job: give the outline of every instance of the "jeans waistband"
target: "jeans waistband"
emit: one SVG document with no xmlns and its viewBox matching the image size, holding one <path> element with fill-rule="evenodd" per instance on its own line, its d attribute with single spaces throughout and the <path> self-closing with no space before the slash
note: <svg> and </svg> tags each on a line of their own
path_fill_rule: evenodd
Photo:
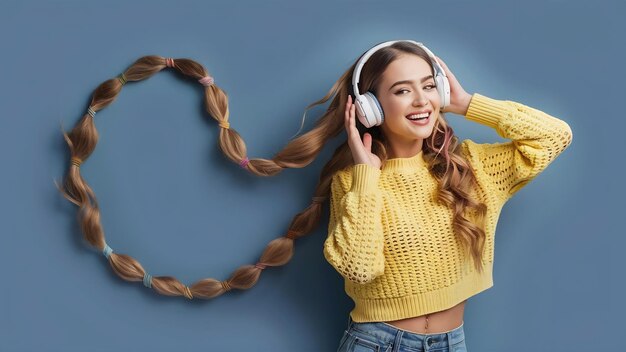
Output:
<svg viewBox="0 0 626 352">
<path fill-rule="evenodd" d="M 348 328 L 352 330 L 372 336 L 382 342 L 401 344 L 405 346 L 425 350 L 450 346 L 461 342 L 465 339 L 463 323 L 458 327 L 449 331 L 436 333 L 421 334 L 404 330 L 383 322 L 368 322 L 360 323 L 354 322 L 349 315 L 348 322 Z"/>
</svg>

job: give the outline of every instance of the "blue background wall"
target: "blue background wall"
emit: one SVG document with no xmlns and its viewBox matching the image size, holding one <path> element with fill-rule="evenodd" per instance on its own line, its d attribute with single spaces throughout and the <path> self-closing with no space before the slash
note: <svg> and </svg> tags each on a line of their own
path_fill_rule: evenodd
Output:
<svg viewBox="0 0 626 352">
<path fill-rule="evenodd" d="M 326 1 L 306 2 L 110 1 L 3 1 L 0 5 L 1 82 L 0 90 L 1 222 L 0 351 L 92 351 L 125 350 L 158 351 L 335 351 L 354 303 L 345 295 L 341 278 L 323 258 L 322 245 L 327 232 L 328 207 L 316 232 L 296 242 L 295 256 L 286 266 L 266 269 L 255 287 L 246 291 L 233 291 L 210 301 L 160 296 L 139 283 L 127 283 L 115 275 L 101 254 L 86 244 L 75 220 L 76 208 L 57 193 L 52 180 L 60 181 L 69 164 L 69 154 L 60 132 L 60 122 L 68 131 L 86 110 L 94 90 L 102 81 L 116 76 L 140 57 L 148 54 L 191 58 L 203 64 L 229 96 L 231 126 L 244 137 L 250 157 L 271 158 L 298 131 L 305 106 L 321 98 L 356 58 L 376 43 L 393 39 L 421 40 L 448 64 L 467 92 L 524 103 L 567 121 L 574 133 L 573 143 L 553 164 L 505 205 L 498 225 L 494 287 L 470 299 L 465 312 L 466 343 L 470 351 L 523 351 L 532 350 L 584 351 L 617 348 L 626 325 L 623 218 L 625 193 L 623 185 L 626 119 L 624 115 L 625 50 L 622 37 L 626 7 L 623 1 L 530 1 L 503 4 L 499 1 Z M 239 265 L 256 263 L 267 243 L 284 233 L 293 216 L 309 205 L 321 168 L 345 134 L 333 140 L 307 169 L 289 169 L 272 178 L 253 177 L 228 160 L 217 148 L 218 125 L 203 112 L 202 89 L 168 70 L 148 80 L 127 85 L 116 101 L 95 116 L 101 142 L 80 169 L 99 199 L 107 241 L 115 251 L 136 257 L 152 275 L 173 275 L 188 284 L 207 277 L 225 280 Z M 493 129 L 447 114 L 458 136 L 481 142 L 503 141 Z M 325 107 L 308 111 L 304 131 L 308 130 Z"/>
</svg>

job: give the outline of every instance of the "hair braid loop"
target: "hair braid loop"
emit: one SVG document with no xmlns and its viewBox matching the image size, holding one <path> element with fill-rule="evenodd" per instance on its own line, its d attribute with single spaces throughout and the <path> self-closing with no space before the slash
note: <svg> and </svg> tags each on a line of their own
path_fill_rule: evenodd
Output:
<svg viewBox="0 0 626 352">
<path fill-rule="evenodd" d="M 62 185 L 55 184 L 63 196 L 78 207 L 78 221 L 84 237 L 92 247 L 101 248 L 115 274 L 129 282 L 141 282 L 158 294 L 169 296 L 183 296 L 189 299 L 198 298 L 206 299 L 215 297 L 234 288 L 247 289 L 255 285 L 260 276 L 260 272 L 270 266 L 274 267 L 286 264 L 293 257 L 294 243 L 281 236 L 271 241 L 256 264 L 240 266 L 226 282 L 210 278 L 204 278 L 188 286 L 171 276 L 151 277 L 136 259 L 124 254 L 114 254 L 107 244 L 101 221 L 101 215 L 95 194 L 77 168 L 93 153 L 99 138 L 94 119 L 95 115 L 115 101 L 126 82 L 138 82 L 149 78 L 167 67 L 204 85 L 202 89 L 206 113 L 218 122 L 220 128 L 230 130 L 219 134 L 218 141 L 219 147 L 224 155 L 254 175 L 263 177 L 276 175 L 286 168 L 302 168 L 314 161 L 327 142 L 343 130 L 343 117 L 335 102 L 343 97 L 343 92 L 333 102 L 327 112 L 312 130 L 290 142 L 272 158 L 259 158 L 249 159 L 245 142 L 234 129 L 230 129 L 228 97 L 202 65 L 190 59 L 183 58 L 175 59 L 161 56 L 152 55 L 141 57 L 119 75 L 103 82 L 94 90 L 87 111 L 68 134 L 62 129 L 63 137 L 68 146 L 71 158 L 69 168 Z M 332 174 L 349 164 L 348 153 L 340 153 L 325 165 L 318 184 L 315 188 L 312 199 L 313 204 L 321 204 L 328 199 Z M 285 237 L 293 240 L 313 231 L 320 220 L 322 206 L 309 206 L 294 217 Z M 335 85 L 334 91 L 339 92 L 339 86 Z"/>
<path fill-rule="evenodd" d="M 226 281 L 221 281 L 221 284 L 224 290 L 226 291 L 230 291 L 232 289 L 228 282 Z"/>
</svg>

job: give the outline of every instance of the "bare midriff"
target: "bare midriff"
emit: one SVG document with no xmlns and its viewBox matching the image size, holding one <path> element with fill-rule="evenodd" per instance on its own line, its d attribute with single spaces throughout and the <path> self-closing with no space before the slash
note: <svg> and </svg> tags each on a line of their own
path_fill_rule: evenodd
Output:
<svg viewBox="0 0 626 352">
<path fill-rule="evenodd" d="M 447 332 L 456 328 L 457 328 L 463 324 L 463 317 L 465 304 L 467 300 L 466 300 L 448 309 L 419 316 L 399 320 L 383 322 L 397 328 L 411 332 L 421 334 L 431 334 Z"/>
</svg>

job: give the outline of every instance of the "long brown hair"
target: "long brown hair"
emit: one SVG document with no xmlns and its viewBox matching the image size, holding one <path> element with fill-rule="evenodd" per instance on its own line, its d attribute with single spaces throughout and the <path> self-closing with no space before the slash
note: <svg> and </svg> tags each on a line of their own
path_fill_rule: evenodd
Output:
<svg viewBox="0 0 626 352">
<path fill-rule="evenodd" d="M 424 160 L 428 163 L 430 173 L 438 182 L 437 201 L 453 210 L 452 226 L 455 234 L 460 241 L 465 254 L 469 254 L 477 271 L 482 272 L 482 261 L 485 242 L 485 222 L 487 205 L 472 197 L 470 192 L 476 185 L 476 177 L 469 163 L 462 152 L 460 142 L 453 129 L 447 122 L 444 113 L 440 113 L 430 137 L 424 140 L 423 149 Z M 360 81 L 359 92 L 371 91 L 375 95 L 382 78 L 382 74 L 388 65 L 402 55 L 414 55 L 426 61 L 429 65 L 434 77 L 434 67 L 428 54 L 420 47 L 410 42 L 401 41 L 379 50 L 369 58 L 363 68 Z M 385 162 L 387 155 L 386 150 L 389 146 L 380 125 L 369 129 L 374 141 L 377 141 L 378 149 L 374 152 Z M 360 132 L 362 136 L 367 130 L 359 123 L 363 128 Z"/>
<path fill-rule="evenodd" d="M 463 250 L 472 257 L 476 271 L 483 272 L 482 261 L 485 242 L 485 222 L 487 205 L 471 197 L 470 191 L 476 184 L 476 177 L 468 161 L 462 153 L 460 142 L 453 129 L 447 122 L 444 113 L 440 113 L 430 137 L 424 140 L 423 155 L 429 166 L 429 171 L 438 182 L 437 201 L 453 210 L 452 224 L 455 234 L 460 240 Z M 423 59 L 429 64 L 434 76 L 434 69 L 430 57 L 422 48 L 410 42 L 400 41 L 378 50 L 370 57 L 362 68 L 359 83 L 359 92 L 363 94 L 368 91 L 376 95 L 384 72 L 388 65 L 403 55 L 414 55 Z M 344 107 L 349 93 L 354 97 L 352 82 L 352 74 L 356 65 L 356 61 L 335 84 L 327 95 L 307 108 L 326 102 L 330 97 L 334 96 L 329 108 L 320 120 L 327 126 L 330 135 L 334 136 L 338 132 L 336 128 L 342 129 L 344 118 Z M 352 165 L 353 161 L 347 140 L 337 149 L 320 176 L 321 184 L 325 185 L 334 172 Z M 372 134 L 372 152 L 378 156 L 384 164 L 388 157 L 389 144 L 380 126 L 366 128 L 356 119 L 357 128 L 362 139 L 365 132 Z M 318 186 L 317 194 L 322 193 Z"/>
<path fill-rule="evenodd" d="M 80 164 L 92 154 L 98 141 L 98 134 L 94 122 L 95 113 L 113 102 L 126 82 L 139 81 L 147 78 L 169 66 L 190 78 L 197 80 L 207 77 L 208 73 L 202 65 L 190 59 L 170 59 L 158 56 L 145 56 L 134 62 L 121 76 L 104 81 L 94 90 L 88 113 L 84 114 L 69 133 L 62 132 L 70 151 L 71 161 L 62 186 L 56 186 L 64 197 L 79 207 L 77 217 L 85 239 L 93 246 L 100 250 L 107 248 L 97 200 L 94 193 L 80 173 Z M 327 141 L 344 131 L 344 107 L 349 93 L 353 95 L 351 81 L 355 63 L 344 73 L 323 98 L 311 104 L 307 108 L 324 103 L 332 99 L 326 111 L 317 121 L 311 130 L 292 140 L 271 159 L 254 158 L 248 161 L 246 146 L 239 134 L 229 126 L 228 96 L 214 83 L 205 87 L 205 106 L 208 113 L 220 126 L 219 147 L 227 157 L 258 176 L 274 176 L 285 168 L 301 168 L 310 164 L 318 155 Z M 225 282 L 207 277 L 187 286 L 171 276 L 154 276 L 150 281 L 152 289 L 163 295 L 205 298 L 213 298 L 233 288 L 247 289 L 255 285 L 265 266 L 279 266 L 287 263 L 293 255 L 295 239 L 306 235 L 316 228 L 320 220 L 323 204 L 329 195 L 332 176 L 337 172 L 353 164 L 352 155 L 346 140 L 334 152 L 330 160 L 324 165 L 312 199 L 312 204 L 294 216 L 284 236 L 272 240 L 266 247 L 257 264 L 240 266 Z M 425 141 L 424 154 L 431 166 L 431 173 L 439 180 L 440 186 L 438 200 L 455 209 L 453 221 L 455 232 L 472 251 L 478 270 L 484 242 L 484 215 L 486 207 L 469 198 L 468 190 L 475 178 L 466 160 L 461 156 L 457 139 L 443 117 L 437 121 L 432 137 Z M 385 68 L 401 53 L 413 53 L 431 62 L 421 48 L 407 43 L 399 42 L 378 51 L 371 57 L 363 68 L 360 85 L 360 92 L 372 90 Z M 128 281 L 143 281 L 147 273 L 139 262 L 130 256 L 114 252 L 106 255 L 115 274 Z M 374 136 L 373 152 L 384 162 L 387 158 L 384 137 L 378 127 L 367 130 Z M 463 213 L 464 208 L 477 209 L 477 224 L 470 222 Z M 366 129 L 358 123 L 361 136 Z"/>
</svg>

